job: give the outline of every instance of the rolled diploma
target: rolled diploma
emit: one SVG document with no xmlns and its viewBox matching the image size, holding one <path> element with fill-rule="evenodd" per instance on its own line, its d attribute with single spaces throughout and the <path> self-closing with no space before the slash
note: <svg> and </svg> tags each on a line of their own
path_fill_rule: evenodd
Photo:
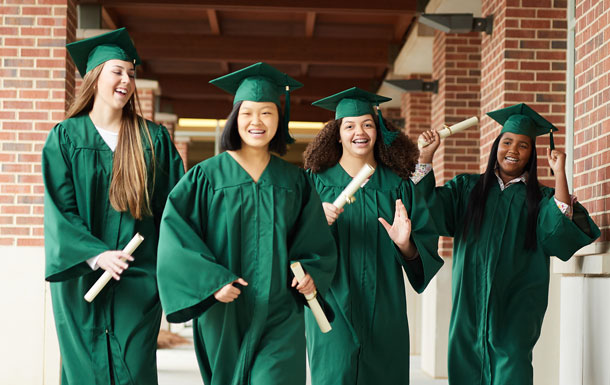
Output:
<svg viewBox="0 0 610 385">
<path fill-rule="evenodd" d="M 478 118 L 473 116 L 473 117 L 467 119 L 452 126 L 444 128 L 438 132 L 441 139 L 443 139 L 454 134 L 462 131 L 470 127 L 474 126 L 478 124 Z M 427 147 L 430 144 L 421 138 L 418 141 L 419 148 Z"/>
<path fill-rule="evenodd" d="M 332 204 L 338 208 L 341 208 L 347 203 L 353 202 L 353 194 L 361 187 L 365 180 L 371 176 L 374 173 L 375 169 L 371 166 L 369 164 L 365 164 L 358 173 L 336 199 Z"/>
<path fill-rule="evenodd" d="M 317 300 L 316 295 L 312 293 L 313 294 L 304 295 L 312 312 L 320 328 L 322 333 L 326 333 L 332 329 L 329 322 L 320 305 Z M 300 283 L 305 276 L 305 274 L 300 262 L 295 262 L 290 265 L 291 269 L 297 280 Z"/>
<path fill-rule="evenodd" d="M 112 273 L 106 270 L 102 275 L 89 290 L 85 295 L 84 298 L 87 302 L 92 302 L 99 293 L 112 278 Z M 137 232 L 123 250 L 124 253 L 131 255 L 141 243 L 145 238 L 138 233 Z M 123 261 L 126 259 L 122 259 Z"/>
</svg>

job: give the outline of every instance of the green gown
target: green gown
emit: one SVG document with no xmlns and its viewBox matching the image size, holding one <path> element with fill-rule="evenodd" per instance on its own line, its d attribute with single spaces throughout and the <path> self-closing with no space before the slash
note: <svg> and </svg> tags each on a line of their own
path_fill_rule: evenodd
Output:
<svg viewBox="0 0 610 385">
<path fill-rule="evenodd" d="M 45 233 L 46 279 L 50 281 L 53 309 L 62 360 L 62 385 L 79 384 L 110 384 L 109 351 L 115 384 L 137 384 L 148 385 L 157 383 L 156 358 L 156 339 L 159 329 L 161 310 L 156 283 L 156 254 L 159 223 L 168 194 L 184 172 L 181 159 L 164 127 L 147 122 L 153 140 L 156 163 L 155 181 L 151 204 L 153 216 L 137 221 L 127 212 L 117 212 L 110 205 L 108 194 L 112 173 L 113 153 L 98 133 L 88 115 L 84 114 L 59 123 L 50 132 L 42 153 L 42 168 L 45 186 L 44 225 Z M 90 304 L 82 297 L 103 273 L 102 269 L 93 271 L 86 260 L 108 250 L 122 249 L 138 231 L 145 239 L 133 255 L 135 259 L 123 273 L 120 281 L 112 280 Z M 150 145 L 146 144 L 145 155 L 149 165 L 151 157 Z"/>
<path fill-rule="evenodd" d="M 326 334 L 321 333 L 310 311 L 306 311 L 307 345 L 313 385 L 409 384 L 409 355 L 410 347 L 403 274 L 403 267 L 415 291 L 422 292 L 429 281 L 444 263 L 437 253 L 438 238 L 425 212 L 419 213 L 423 200 L 415 201 L 411 180 L 403 180 L 388 168 L 379 165 L 367 184 L 355 194 L 356 202 L 344 207 L 344 211 L 330 228 L 335 239 L 339 256 L 338 266 L 329 293 L 325 298 L 335 314 L 332 331 Z M 397 198 L 404 203 L 412 222 L 412 238 L 421 256 L 421 261 L 406 263 L 400 252 L 378 220 L 380 216 L 392 224 Z M 309 173 L 323 202 L 333 202 L 352 179 L 339 163 L 323 172 Z"/>
<path fill-rule="evenodd" d="M 171 193 L 163 217 L 160 236 L 158 274 L 161 301 L 169 322 L 183 322 L 193 318 L 195 348 L 205 385 L 286 384 L 305 385 L 305 334 L 303 310 L 304 297 L 290 286 L 293 276 L 289 268 L 291 262 L 300 261 L 304 269 L 311 274 L 320 293 L 325 293 L 335 271 L 336 249 L 318 197 L 304 171 L 274 156 L 256 183 L 232 157 L 226 152 L 202 162 L 190 170 Z M 220 303 L 212 296 L 215 292 L 240 276 L 250 284 L 241 288 L 241 295 L 232 303 Z"/>
<path fill-rule="evenodd" d="M 532 350 L 539 336 L 548 299 L 550 255 L 566 261 L 580 248 L 594 241 L 601 233 L 580 204 L 574 204 L 574 215 L 583 214 L 583 222 L 579 227 L 559 210 L 554 199 L 554 189 L 541 186 L 542 197 L 536 230 L 538 243 L 535 251 L 525 250 L 524 245 L 527 220 L 526 187 L 524 183 L 512 184 L 502 191 L 498 183 L 493 183 L 486 204 L 484 217 L 478 239 L 470 235 L 462 241 L 463 221 L 470 193 L 481 175 L 459 175 L 441 187 L 435 187 L 435 176 L 432 171 L 415 186 L 417 191 L 428 196 L 429 209 L 440 235 L 454 237 L 453 255 L 452 294 L 453 307 L 450 322 L 448 362 L 449 384 L 454 385 L 528 385 L 533 383 Z"/>
</svg>

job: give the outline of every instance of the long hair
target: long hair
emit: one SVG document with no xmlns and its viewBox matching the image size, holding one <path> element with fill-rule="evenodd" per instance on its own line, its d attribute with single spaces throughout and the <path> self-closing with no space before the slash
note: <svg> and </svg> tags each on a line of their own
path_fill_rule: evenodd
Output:
<svg viewBox="0 0 610 385">
<path fill-rule="evenodd" d="M 224 152 L 225 150 L 234 151 L 241 149 L 242 141 L 238 129 L 238 119 L 239 111 L 242 103 L 241 101 L 234 104 L 233 108 L 227 118 L 221 137 L 221 148 Z M 278 126 L 275 135 L 269 143 L 268 150 L 283 156 L 287 151 L 287 147 L 284 129 L 283 128 L 283 120 L 284 118 L 281 109 L 276 104 L 278 111 Z"/>
<path fill-rule="evenodd" d="M 109 200 L 113 208 L 120 212 L 129 211 L 134 218 L 139 219 L 152 215 L 150 204 L 150 196 L 155 187 L 148 188 L 148 173 L 143 146 L 143 134 L 150 145 L 152 156 L 151 163 L 153 184 L 155 176 L 155 157 L 152 139 L 145 120 L 140 116 L 142 112 L 134 80 L 134 92 L 128 102 L 123 108 L 117 146 L 113 156 L 113 167 L 111 184 L 109 190 Z M 66 117 L 70 118 L 92 110 L 97 82 L 105 63 L 102 63 L 93 69 L 84 76 L 82 85 L 75 99 L 68 110 Z M 136 113 L 136 107 L 140 113 Z"/>
<path fill-rule="evenodd" d="M 497 137 L 493 143 L 486 170 L 476 184 L 470 194 L 469 200 L 464 218 L 464 230 L 462 234 L 462 238 L 464 241 L 471 230 L 476 238 L 479 236 L 481 227 L 483 221 L 488 194 L 493 184 L 497 183 L 497 178 L 494 172 L 497 164 L 497 152 L 503 133 Z M 534 140 L 532 140 L 532 150 L 528 161 L 524 168 L 529 174 L 527 179 L 526 188 L 527 222 L 525 237 L 525 248 L 531 250 L 535 250 L 537 242 L 536 233 L 536 227 L 539 210 L 540 201 L 542 197 L 537 176 L 537 154 Z"/>
<path fill-rule="evenodd" d="M 398 131 L 399 134 L 390 147 L 386 147 L 383 141 L 381 130 L 377 129 L 377 137 L 374 146 L 374 156 L 376 161 L 389 168 L 403 179 L 409 178 L 413 172 L 419 155 L 419 151 L 417 147 L 409 138 L 390 122 L 384 119 L 384 122 L 389 131 Z M 315 173 L 320 173 L 338 163 L 342 155 L 343 149 L 340 141 L 340 127 L 342 123 L 342 119 L 328 121 L 323 128 L 314 139 L 307 147 L 303 155 L 304 159 L 304 167 Z M 377 128 L 379 127 L 378 116 L 372 116 Z"/>
</svg>

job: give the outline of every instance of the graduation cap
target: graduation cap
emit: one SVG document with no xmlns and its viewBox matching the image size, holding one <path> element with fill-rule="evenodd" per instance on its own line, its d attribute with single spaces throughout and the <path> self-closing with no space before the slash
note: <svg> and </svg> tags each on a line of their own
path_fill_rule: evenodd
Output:
<svg viewBox="0 0 610 385">
<path fill-rule="evenodd" d="M 294 139 L 289 135 L 288 124 L 290 120 L 290 91 L 296 89 L 301 88 L 303 84 L 293 79 L 286 74 L 263 62 L 259 62 L 245 68 L 212 80 L 209 82 L 212 84 L 235 96 L 234 100 L 234 104 L 242 101 L 265 102 L 274 102 L 281 110 L 280 99 L 281 94 L 285 93 L 284 127 L 287 143 L 293 143 Z"/>
<path fill-rule="evenodd" d="M 131 62 L 136 66 L 142 62 L 129 35 L 125 27 L 116 30 L 97 36 L 71 43 L 66 45 L 67 49 L 76 65 L 77 68 L 82 77 L 92 69 L 109 60 L 116 59 Z"/>
<path fill-rule="evenodd" d="M 374 109 L 377 109 L 379 117 L 379 122 L 382 134 L 383 141 L 386 146 L 390 146 L 398 134 L 398 132 L 389 131 L 384 124 L 382 114 L 379 108 L 379 104 L 392 100 L 389 98 L 368 92 L 357 87 L 353 87 L 325 98 L 313 102 L 312 105 L 326 109 L 331 111 L 335 111 L 335 119 L 347 117 L 355 117 L 369 114 L 374 115 Z"/>
<path fill-rule="evenodd" d="M 535 141 L 536 136 L 550 134 L 550 146 L 552 151 L 555 147 L 553 137 L 553 132 L 558 130 L 554 125 L 540 115 L 525 103 L 521 103 L 508 107 L 486 113 L 487 115 L 503 126 L 501 133 L 509 132 L 528 136 Z"/>
</svg>

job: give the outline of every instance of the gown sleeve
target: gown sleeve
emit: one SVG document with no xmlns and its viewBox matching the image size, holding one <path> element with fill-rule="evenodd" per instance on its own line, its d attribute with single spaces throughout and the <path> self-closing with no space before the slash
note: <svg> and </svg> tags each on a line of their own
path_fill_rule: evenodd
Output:
<svg viewBox="0 0 610 385">
<path fill-rule="evenodd" d="M 431 224 L 435 227 L 438 235 L 450 237 L 454 237 L 460 217 L 460 211 L 461 205 L 466 205 L 467 201 L 464 196 L 463 192 L 466 181 L 465 179 L 466 175 L 459 175 L 447 182 L 444 186 L 436 187 L 434 171 L 432 170 L 417 183 L 413 188 L 414 193 L 413 198 L 414 210 L 422 215 L 426 216 L 426 221 L 422 222 L 428 226 Z"/>
<path fill-rule="evenodd" d="M 207 208 L 208 200 L 213 199 L 210 195 L 211 187 L 202 168 L 195 167 L 185 175 L 171 192 L 165 206 L 161 222 L 158 252 L 157 273 L 161 303 L 169 322 L 184 322 L 197 317 L 218 301 L 212 296 L 216 291 L 235 280 L 239 277 L 220 264 L 204 241 L 206 230 Z"/>
<path fill-rule="evenodd" d="M 417 198 L 414 192 L 414 184 L 409 180 L 403 182 L 402 191 L 402 200 L 405 205 L 411 221 L 411 239 L 416 246 L 419 257 L 412 261 L 406 261 L 397 247 L 395 248 L 399 262 L 403 267 L 412 286 L 418 293 L 422 292 L 437 272 L 442 266 L 444 262 L 438 254 L 438 244 L 439 238 L 429 213 L 428 207 L 421 198 Z"/>
<path fill-rule="evenodd" d="M 167 199 L 170 192 L 184 174 L 184 164 L 179 154 L 172 141 L 166 128 L 161 126 L 159 131 L 158 138 L 155 144 L 156 172 L 155 170 L 155 195 L 153 198 L 153 213 L 157 229 L 159 228 L 160 222 Z"/>
<path fill-rule="evenodd" d="M 86 260 L 108 250 L 108 246 L 101 240 L 93 235 L 85 222 L 79 215 L 76 199 L 71 161 L 74 149 L 62 125 L 58 124 L 50 132 L 42 152 L 42 171 L 45 188 L 44 199 L 45 268 L 45 278 L 49 281 L 61 281 L 75 278 L 93 272 Z"/>
<path fill-rule="evenodd" d="M 317 291 L 324 295 L 329 288 L 336 269 L 337 261 L 337 252 L 335 242 L 325 217 L 320 199 L 309 177 L 303 172 L 302 178 L 303 196 L 301 210 L 289 240 L 289 256 L 291 263 L 297 261 L 301 263 L 305 271 L 310 274 L 314 281 Z"/>
<path fill-rule="evenodd" d="M 566 262 L 578 250 L 586 245 L 591 243 L 600 236 L 600 231 L 596 224 L 593 222 L 585 208 L 580 203 L 575 203 L 573 207 L 574 217 L 571 219 L 562 213 L 555 202 L 553 196 L 547 196 L 542 199 L 538 218 L 537 229 L 537 238 L 546 255 L 555 256 Z"/>
</svg>

